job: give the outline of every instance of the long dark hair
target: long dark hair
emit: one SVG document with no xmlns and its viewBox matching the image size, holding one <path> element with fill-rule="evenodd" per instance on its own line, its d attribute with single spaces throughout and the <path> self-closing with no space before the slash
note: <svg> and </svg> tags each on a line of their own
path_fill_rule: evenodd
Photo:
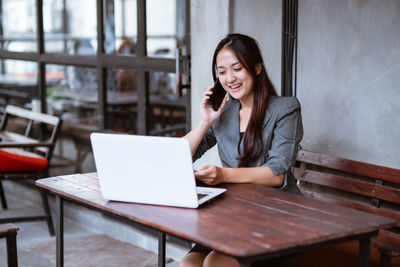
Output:
<svg viewBox="0 0 400 267">
<path fill-rule="evenodd" d="M 238 159 L 239 161 L 238 167 L 245 167 L 249 166 L 250 162 L 256 159 L 261 153 L 263 149 L 263 141 L 262 136 L 263 128 L 263 124 L 266 112 L 267 100 L 268 95 L 277 95 L 276 90 L 271 81 L 266 71 L 260 50 L 256 40 L 248 36 L 241 34 L 229 34 L 227 37 L 220 41 L 215 50 L 212 63 L 212 75 L 215 82 L 217 78 L 216 71 L 216 58 L 219 52 L 224 48 L 230 49 L 236 56 L 240 63 L 253 78 L 253 88 L 254 100 L 249 122 L 245 132 L 243 152 Z M 261 66 L 261 71 L 257 76 L 256 66 Z"/>
</svg>

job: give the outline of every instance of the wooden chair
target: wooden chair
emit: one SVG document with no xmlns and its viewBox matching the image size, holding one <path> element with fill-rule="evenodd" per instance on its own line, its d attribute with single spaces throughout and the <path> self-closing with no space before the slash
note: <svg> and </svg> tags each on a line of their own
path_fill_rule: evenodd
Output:
<svg viewBox="0 0 400 267">
<path fill-rule="evenodd" d="M 372 239 L 372 246 L 378 249 L 381 256 L 381 267 L 390 267 L 392 258 L 400 256 L 400 170 L 352 160 L 315 152 L 300 150 L 297 155 L 297 164 L 299 167 L 294 167 L 294 174 L 299 183 L 300 190 L 306 196 L 326 202 L 346 206 L 374 214 L 394 218 L 397 222 L 397 227 L 390 229 L 381 229 L 378 236 Z"/>
<path fill-rule="evenodd" d="M 6 238 L 7 251 L 7 255 L 8 267 L 16 267 L 18 266 L 17 255 L 17 247 L 16 238 L 17 232 L 19 228 L 12 224 L 0 224 L 0 238 Z"/>
<path fill-rule="evenodd" d="M 43 177 L 48 176 L 49 163 L 51 159 L 58 135 L 62 122 L 60 118 L 46 114 L 35 112 L 15 106 L 7 105 L 0 126 L 0 197 L 3 209 L 8 208 L 2 184 L 2 180 L 8 179 L 12 180 L 23 179 L 31 179 L 35 180 Z M 54 235 L 54 229 L 47 197 L 46 191 L 41 190 L 41 196 L 44 209 L 44 215 L 27 216 L 8 218 L 0 218 L 0 223 L 27 221 L 46 220 L 47 222 L 50 235 Z"/>
</svg>

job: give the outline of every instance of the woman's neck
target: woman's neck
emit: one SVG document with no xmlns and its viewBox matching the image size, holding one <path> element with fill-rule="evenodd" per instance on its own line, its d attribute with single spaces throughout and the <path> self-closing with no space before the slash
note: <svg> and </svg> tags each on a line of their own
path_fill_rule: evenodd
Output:
<svg viewBox="0 0 400 267">
<path fill-rule="evenodd" d="M 249 109 L 251 112 L 252 106 L 253 108 L 254 94 L 251 94 L 246 97 L 239 100 L 241 105 L 241 109 Z"/>
<path fill-rule="evenodd" d="M 251 113 L 251 109 L 245 109 L 242 107 L 239 112 L 239 128 L 240 132 L 245 132 L 250 119 Z"/>
<path fill-rule="evenodd" d="M 252 101 L 251 103 L 249 103 L 240 101 L 241 105 L 241 107 L 239 111 L 239 118 L 240 132 L 245 132 L 250 119 L 251 114 L 253 105 Z"/>
</svg>

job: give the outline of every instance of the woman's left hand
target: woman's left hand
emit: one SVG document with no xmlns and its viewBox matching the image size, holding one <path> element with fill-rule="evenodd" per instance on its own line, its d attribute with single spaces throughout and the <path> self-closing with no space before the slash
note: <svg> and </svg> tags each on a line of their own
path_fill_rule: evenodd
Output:
<svg viewBox="0 0 400 267">
<path fill-rule="evenodd" d="M 210 165 L 208 165 L 195 172 L 195 177 L 206 184 L 211 185 L 216 185 L 223 182 L 222 173 L 222 168 L 216 166 Z"/>
</svg>

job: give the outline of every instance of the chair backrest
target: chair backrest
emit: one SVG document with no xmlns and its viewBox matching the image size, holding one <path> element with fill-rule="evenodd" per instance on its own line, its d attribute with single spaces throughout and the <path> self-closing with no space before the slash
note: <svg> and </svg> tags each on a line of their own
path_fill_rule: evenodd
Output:
<svg viewBox="0 0 400 267">
<path fill-rule="evenodd" d="M 299 150 L 297 156 L 297 167 L 293 168 L 296 179 L 300 182 L 299 186 L 303 194 L 328 202 L 347 206 L 384 216 L 392 217 L 397 220 L 400 227 L 400 170 L 372 164 L 309 151 Z"/>
<path fill-rule="evenodd" d="M 34 111 L 11 105 L 7 105 L 4 112 L 0 127 L 2 137 L 13 142 L 24 143 L 37 143 L 46 142 L 46 146 L 32 148 L 32 146 L 26 146 L 26 149 L 42 155 L 49 161 L 52 156 L 53 152 L 62 123 L 62 121 L 59 117 Z M 16 128 L 23 129 L 18 131 Z M 12 121 L 15 123 L 10 123 Z"/>
</svg>

